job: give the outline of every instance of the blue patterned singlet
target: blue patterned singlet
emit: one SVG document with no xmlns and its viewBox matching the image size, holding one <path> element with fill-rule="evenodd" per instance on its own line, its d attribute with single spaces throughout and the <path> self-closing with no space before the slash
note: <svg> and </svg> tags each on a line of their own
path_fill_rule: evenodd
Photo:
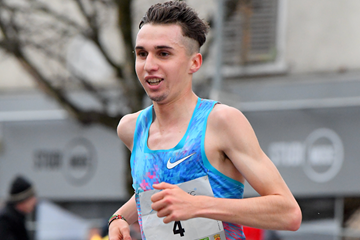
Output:
<svg viewBox="0 0 360 240">
<path fill-rule="evenodd" d="M 213 191 L 214 197 L 239 199 L 243 198 L 244 184 L 228 177 L 216 170 L 209 162 L 205 154 L 204 144 L 207 120 L 210 113 L 216 103 L 215 101 L 202 99 L 199 98 L 186 132 L 182 139 L 174 148 L 163 150 L 152 150 L 148 148 L 147 143 L 150 126 L 153 120 L 152 111 L 153 105 L 145 109 L 138 115 L 134 137 L 133 150 L 131 156 L 131 170 L 133 181 L 133 185 L 136 195 L 136 202 L 143 240 L 145 238 L 143 234 L 140 204 L 138 194 L 144 191 L 153 189 L 152 184 L 156 183 L 165 182 L 172 184 L 177 184 L 185 182 L 207 175 Z M 245 239 L 244 233 L 241 225 L 223 222 L 225 233 L 227 239 Z M 192 156 L 169 170 L 167 167 L 168 160 L 173 163 L 192 154 Z"/>
</svg>

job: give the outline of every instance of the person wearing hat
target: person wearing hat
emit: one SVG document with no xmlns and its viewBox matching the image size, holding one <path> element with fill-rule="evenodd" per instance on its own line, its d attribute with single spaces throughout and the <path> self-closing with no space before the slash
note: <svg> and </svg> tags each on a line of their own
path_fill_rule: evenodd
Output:
<svg viewBox="0 0 360 240">
<path fill-rule="evenodd" d="M 37 200 L 34 188 L 28 180 L 22 176 L 17 176 L 12 182 L 10 188 L 9 194 L 9 198 L 6 205 L 0 212 L 0 240 L 30 240 L 25 224 L 25 218 L 27 214 L 31 213 L 34 209 L 36 205 Z"/>
</svg>

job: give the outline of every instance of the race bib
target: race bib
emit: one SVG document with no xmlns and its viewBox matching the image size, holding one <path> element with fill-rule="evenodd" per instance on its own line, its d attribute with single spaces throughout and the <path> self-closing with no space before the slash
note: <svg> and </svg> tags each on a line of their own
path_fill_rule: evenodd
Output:
<svg viewBox="0 0 360 240">
<path fill-rule="evenodd" d="M 160 191 L 161 190 L 149 190 L 151 191 L 146 191 L 139 194 L 141 211 L 142 213 L 142 223 L 144 234 L 147 240 L 160 240 L 158 239 L 174 240 L 226 240 L 222 222 L 216 220 L 205 218 L 195 218 L 184 221 L 177 221 L 166 224 L 163 222 L 163 218 L 157 217 L 157 212 L 150 207 L 152 203 L 150 199 L 152 195 Z M 181 189 L 192 195 L 197 195 L 214 196 L 207 175 L 178 185 Z"/>
</svg>

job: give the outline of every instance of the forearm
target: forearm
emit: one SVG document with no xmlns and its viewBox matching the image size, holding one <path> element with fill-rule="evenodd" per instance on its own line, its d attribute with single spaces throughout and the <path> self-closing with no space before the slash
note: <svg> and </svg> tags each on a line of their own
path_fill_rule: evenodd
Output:
<svg viewBox="0 0 360 240">
<path fill-rule="evenodd" d="M 133 195 L 126 203 L 117 210 L 114 214 L 118 215 L 118 214 L 123 216 L 130 225 L 136 222 L 138 217 L 137 212 L 136 206 L 135 195 Z"/>
<path fill-rule="evenodd" d="M 203 196 L 196 196 L 195 205 L 197 206 L 196 217 L 202 217 L 216 219 L 221 221 L 234 223 L 262 229 L 290 230 L 294 231 L 299 228 L 301 221 L 301 212 L 297 204 L 293 199 L 289 200 L 282 196 L 278 195 L 270 195 L 266 196 L 243 199 L 228 199 L 214 198 Z"/>
</svg>

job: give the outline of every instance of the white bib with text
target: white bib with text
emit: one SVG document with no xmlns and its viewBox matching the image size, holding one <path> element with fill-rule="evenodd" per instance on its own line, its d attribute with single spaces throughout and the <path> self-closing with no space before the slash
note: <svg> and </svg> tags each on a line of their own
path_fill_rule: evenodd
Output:
<svg viewBox="0 0 360 240">
<path fill-rule="evenodd" d="M 144 234 L 147 240 L 157 240 L 161 239 L 172 240 L 226 240 L 222 222 L 216 220 L 205 218 L 195 218 L 184 221 L 171 222 L 167 224 L 164 223 L 162 218 L 157 217 L 156 211 L 151 208 L 152 203 L 150 199 L 153 194 L 159 192 L 159 190 L 149 190 L 151 191 L 146 191 L 139 194 L 142 217 L 142 222 Z M 207 175 L 178 185 L 181 189 L 192 195 L 204 195 L 213 197 L 213 193 Z"/>
</svg>

